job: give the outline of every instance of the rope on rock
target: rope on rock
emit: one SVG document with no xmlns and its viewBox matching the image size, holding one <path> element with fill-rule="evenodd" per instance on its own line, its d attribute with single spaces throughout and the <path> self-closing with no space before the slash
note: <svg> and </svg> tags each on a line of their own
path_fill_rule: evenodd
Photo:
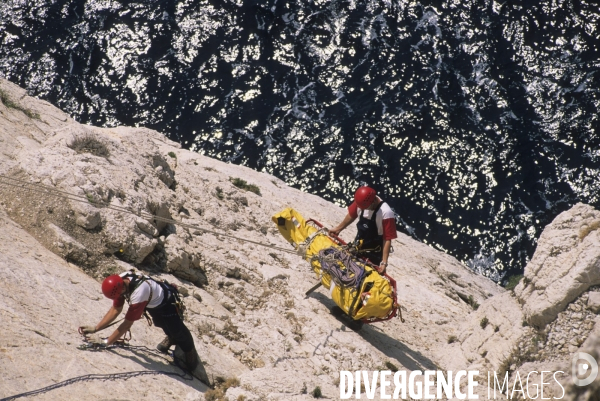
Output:
<svg viewBox="0 0 600 401">
<path fill-rule="evenodd" d="M 304 259 L 306 259 L 306 254 L 312 243 L 318 235 L 327 235 L 327 229 L 323 228 L 320 228 L 315 232 L 309 235 L 303 242 L 298 244 L 296 249 L 296 253 Z"/>
<path fill-rule="evenodd" d="M 196 230 L 215 235 L 229 238 L 276 250 L 287 253 L 296 254 L 296 251 L 280 247 L 230 235 L 201 227 L 162 217 L 140 210 L 136 211 L 120 206 L 104 204 L 100 202 L 91 200 L 86 196 L 73 194 L 65 191 L 59 190 L 48 185 L 32 183 L 10 177 L 0 174 L 0 184 L 16 187 L 29 191 L 85 203 L 95 207 L 108 209 L 123 213 L 127 213 L 150 220 L 158 221 L 181 226 L 182 227 Z"/>
<path fill-rule="evenodd" d="M 0 401 L 10 401 L 24 397 L 29 397 L 45 393 L 53 390 L 71 385 L 80 382 L 86 382 L 100 380 L 104 381 L 109 380 L 126 380 L 135 377 L 150 375 L 162 375 L 178 377 L 184 380 L 189 381 L 194 380 L 193 376 L 175 362 L 169 361 L 164 355 L 160 355 L 155 351 L 144 346 L 111 346 L 106 349 L 119 348 L 141 351 L 153 354 L 167 360 L 173 366 L 175 366 L 183 371 L 183 373 L 173 372 L 160 370 L 154 371 L 149 370 L 135 371 L 107 374 L 89 374 L 76 377 L 45 387 L 35 390 L 10 396 L 5 398 L 0 399 Z"/>
</svg>

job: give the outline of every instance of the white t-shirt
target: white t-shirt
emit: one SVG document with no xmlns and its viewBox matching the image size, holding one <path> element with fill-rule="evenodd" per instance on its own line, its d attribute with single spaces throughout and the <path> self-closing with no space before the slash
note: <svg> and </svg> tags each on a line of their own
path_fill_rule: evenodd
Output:
<svg viewBox="0 0 600 401">
<path fill-rule="evenodd" d="M 130 297 L 130 304 L 132 305 L 144 302 L 149 302 L 146 307 L 149 308 L 153 308 L 158 306 L 162 303 L 164 296 L 164 292 L 161 286 L 153 280 L 149 279 L 148 276 L 143 276 L 147 278 L 147 280 L 137 286 L 137 287 L 133 292 Z M 120 276 L 124 278 L 129 273 L 122 273 Z M 152 289 L 152 299 L 150 300 L 150 289 Z"/>
<path fill-rule="evenodd" d="M 131 321 L 135 321 L 141 318 L 146 308 L 154 308 L 158 306 L 162 303 L 164 296 L 164 292 L 161 286 L 153 280 L 147 279 L 136 287 L 130 297 L 130 304 L 124 319 Z M 124 296 L 121 296 L 113 301 L 113 306 L 119 308 L 123 306 L 125 301 Z M 126 272 L 119 275 L 123 278 L 132 278 L 126 277 L 130 272 Z M 150 299 L 151 292 L 153 297 Z M 149 276 L 143 276 L 147 278 Z"/>
<path fill-rule="evenodd" d="M 164 296 L 164 292 L 161 286 L 153 280 L 152 280 L 147 276 L 143 276 L 147 278 L 147 280 L 137 286 L 137 287 L 133 292 L 130 297 L 130 304 L 131 306 L 145 302 L 148 303 L 146 308 L 154 308 L 158 306 L 162 303 Z M 119 275 L 123 278 L 128 278 L 127 275 L 131 273 L 126 272 Z M 150 289 L 152 289 L 152 299 L 150 300 Z M 149 299 L 150 301 L 148 304 Z"/>
</svg>

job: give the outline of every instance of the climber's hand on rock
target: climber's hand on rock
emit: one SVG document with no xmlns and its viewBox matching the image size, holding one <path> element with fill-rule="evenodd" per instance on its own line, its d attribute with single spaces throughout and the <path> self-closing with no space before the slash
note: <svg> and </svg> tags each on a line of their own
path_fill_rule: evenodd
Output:
<svg viewBox="0 0 600 401">
<path fill-rule="evenodd" d="M 96 333 L 96 331 L 97 331 L 95 326 L 80 326 L 79 328 L 79 332 L 84 335 Z"/>
<path fill-rule="evenodd" d="M 98 334 L 91 334 L 93 335 L 87 336 L 87 341 L 91 344 L 104 347 L 107 345 L 106 341 Z"/>
</svg>

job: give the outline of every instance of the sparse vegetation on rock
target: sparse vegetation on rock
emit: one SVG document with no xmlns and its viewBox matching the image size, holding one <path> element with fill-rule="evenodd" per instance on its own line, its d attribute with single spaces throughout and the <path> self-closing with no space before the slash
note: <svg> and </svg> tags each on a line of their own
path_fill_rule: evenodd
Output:
<svg viewBox="0 0 600 401">
<path fill-rule="evenodd" d="M 93 155 L 106 158 L 110 156 L 110 152 L 106 143 L 102 140 L 98 138 L 98 136 L 91 133 L 86 132 L 86 133 L 78 135 L 69 142 L 67 146 L 72 149 L 79 153 L 89 153 Z"/>
<path fill-rule="evenodd" d="M 523 277 L 523 275 L 516 275 L 509 277 L 506 283 L 505 288 L 508 290 L 514 290 L 515 286 L 516 287 Z"/>
<path fill-rule="evenodd" d="M 230 180 L 234 186 L 235 186 L 246 191 L 252 192 L 260 196 L 261 195 L 259 187 L 253 184 L 249 184 L 244 180 L 240 178 L 231 178 L 230 176 Z"/>
<path fill-rule="evenodd" d="M 28 118 L 40 120 L 40 115 L 34 112 L 27 108 L 23 107 L 18 103 L 14 101 L 8 93 L 4 90 L 0 89 L 0 101 L 8 108 L 20 111 L 24 113 Z"/>
<path fill-rule="evenodd" d="M 7 396 L 80 375 L 148 370 L 176 369 L 163 359 L 135 348 L 88 352 L 76 349 L 82 340 L 75 328 L 100 320 L 110 305 L 100 292 L 100 282 L 108 275 L 134 269 L 189 289 L 184 299 L 187 307 L 186 320 L 210 377 L 238 377 L 239 383 L 220 381 L 210 393 L 204 385 L 160 375 L 145 380 L 142 391 L 121 380 L 110 381 L 115 394 L 129 394 L 131 398 L 144 398 L 144 392 L 169 390 L 169 398 L 184 399 L 192 392 L 205 392 L 205 399 L 288 399 L 291 394 L 336 394 L 340 370 L 464 370 L 474 366 L 479 370 L 515 373 L 523 367 L 546 371 L 551 364 L 570 370 L 570 356 L 577 351 L 598 349 L 597 315 L 600 311 L 599 277 L 597 268 L 600 212 L 586 205 L 577 205 L 557 217 L 544 231 L 522 278 L 511 292 L 474 273 L 453 258 L 399 233 L 387 272 L 397 280 L 405 324 L 398 319 L 367 325 L 358 334 L 348 329 L 346 322 L 329 313 L 332 302 L 325 287 L 306 297 L 304 292 L 318 282 L 307 262 L 298 257 L 270 219 L 285 203 L 295 207 L 305 215 L 330 226 L 344 216 L 344 209 L 287 186 L 269 176 L 188 152 L 155 131 L 139 128 L 93 128 L 81 126 L 56 109 L 40 103 L 12 84 L 0 79 L 0 88 L 34 110 L 48 110 L 42 124 L 30 121 L 27 115 L 15 112 L 0 114 L 0 175 L 46 187 L 42 192 L 0 183 L 0 293 L 11 295 L 0 298 L 6 341 L 0 345 L 0 357 L 11 361 L 0 365 L 3 370 L 3 390 Z M 106 383 L 89 381 L 85 386 L 57 388 L 48 396 L 54 399 L 106 399 Z M 163 339 L 161 331 L 138 322 L 134 327 L 131 345 L 152 348 Z M 72 141 L 87 131 L 106 146 L 108 153 L 98 152 L 98 145 L 73 145 Z M 262 197 L 241 193 L 251 185 L 261 189 Z M 73 369 L 47 369 L 64 362 Z M 353 238 L 356 228 L 349 226 L 345 238 Z M 37 380 L 23 382 L 24 373 Z M 481 385 L 479 396 L 484 400 L 486 391 Z"/>
</svg>

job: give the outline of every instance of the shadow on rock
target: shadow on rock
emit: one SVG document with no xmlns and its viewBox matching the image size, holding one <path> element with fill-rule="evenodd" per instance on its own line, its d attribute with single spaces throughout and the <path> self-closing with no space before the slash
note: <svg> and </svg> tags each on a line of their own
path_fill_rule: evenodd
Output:
<svg viewBox="0 0 600 401">
<path fill-rule="evenodd" d="M 131 360 L 143 366 L 147 371 L 146 375 L 159 374 L 164 374 L 189 386 L 198 391 L 203 393 L 208 390 L 207 384 L 199 379 L 197 375 L 186 370 L 184 364 L 179 361 L 175 360 L 174 354 L 169 354 L 173 356 L 164 355 L 154 350 L 144 346 L 130 346 L 126 347 L 121 347 L 111 350 L 116 354 L 120 356 Z M 127 355 L 126 352 L 133 354 L 134 355 Z M 201 370 L 205 372 L 203 366 Z"/>
<path fill-rule="evenodd" d="M 348 315 L 340 316 L 332 312 L 332 316 L 349 328 L 358 333 L 362 338 L 388 357 L 396 360 L 409 370 L 437 370 L 438 368 L 434 362 L 419 352 L 413 350 L 401 342 L 378 330 L 377 326 L 368 324 L 361 325 L 355 325 L 356 321 L 353 321 Z M 318 300 L 332 311 L 339 307 L 329 298 L 321 293 L 314 292 L 309 295 Z M 384 326 L 385 322 L 384 323 L 375 323 Z"/>
</svg>

